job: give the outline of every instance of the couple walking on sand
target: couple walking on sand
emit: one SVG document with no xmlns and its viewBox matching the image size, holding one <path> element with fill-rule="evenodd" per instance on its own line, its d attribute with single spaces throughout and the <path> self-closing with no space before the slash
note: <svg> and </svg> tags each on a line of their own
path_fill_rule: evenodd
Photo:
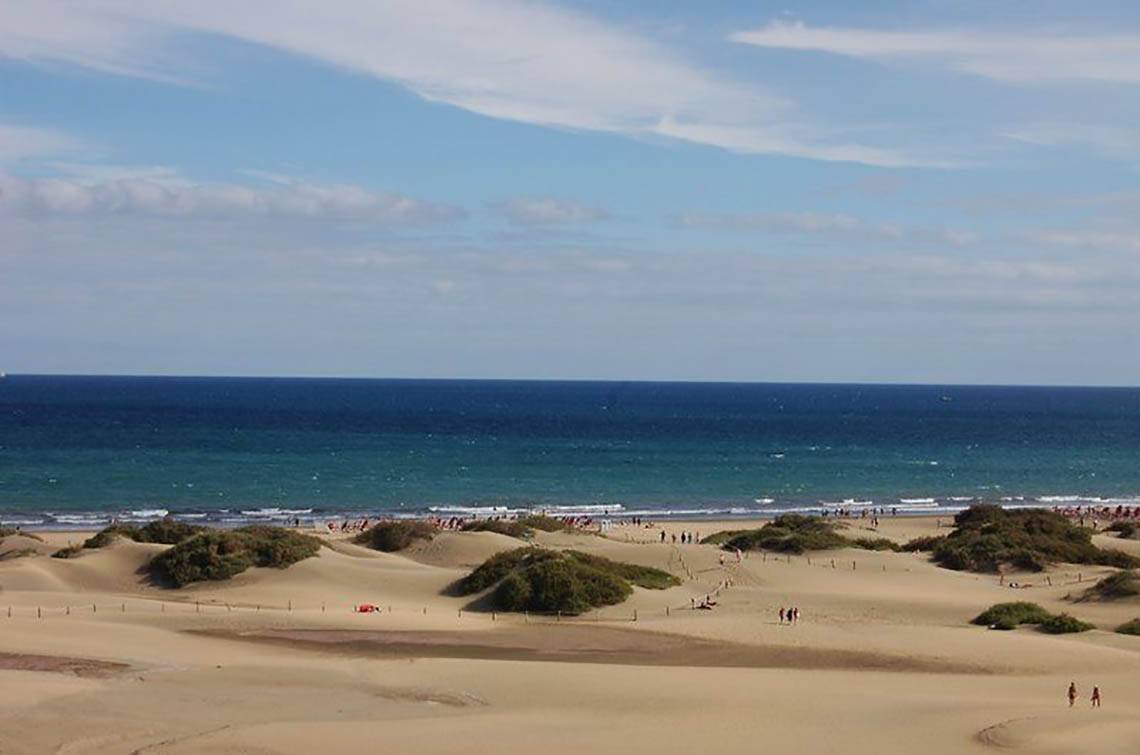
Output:
<svg viewBox="0 0 1140 755">
<path fill-rule="evenodd" d="M 1075 682 L 1071 682 L 1068 692 L 1069 707 L 1073 707 L 1079 695 Z M 1091 702 L 1091 706 L 1097 708 L 1101 707 L 1101 694 L 1098 686 L 1094 686 L 1090 698 Z"/>
</svg>

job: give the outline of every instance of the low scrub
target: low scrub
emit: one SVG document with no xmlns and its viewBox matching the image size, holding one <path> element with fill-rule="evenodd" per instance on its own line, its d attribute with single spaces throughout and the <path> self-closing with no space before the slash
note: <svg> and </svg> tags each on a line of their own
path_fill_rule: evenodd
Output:
<svg viewBox="0 0 1140 755">
<path fill-rule="evenodd" d="M 23 557 L 34 556 L 39 552 L 34 548 L 22 548 L 20 549 L 14 549 L 0 553 L 0 561 L 5 561 L 18 559 Z"/>
<path fill-rule="evenodd" d="M 518 521 L 525 526 L 534 530 L 538 530 L 548 532 L 553 532 L 568 531 L 574 529 L 561 520 L 547 515 L 536 514 L 523 517 Z"/>
<path fill-rule="evenodd" d="M 79 544 L 73 544 L 60 549 L 51 554 L 53 558 L 66 559 L 74 558 L 80 555 L 83 551 L 83 546 Z"/>
<path fill-rule="evenodd" d="M 151 559 L 150 568 L 156 580 L 177 587 L 196 582 L 226 580 L 253 567 L 284 568 L 317 554 L 321 544 L 317 538 L 285 528 L 261 525 L 253 525 L 232 530 L 205 530 L 185 540 Z"/>
<path fill-rule="evenodd" d="M 136 542 L 174 545 L 207 529 L 168 518 L 150 522 L 142 526 L 115 524 L 108 526 L 85 541 L 83 547 L 89 549 L 96 549 L 108 546 L 117 538 L 122 537 Z"/>
<path fill-rule="evenodd" d="M 850 540 L 852 546 L 866 550 L 877 551 L 899 551 L 900 547 L 897 543 L 887 538 L 875 538 L 861 537 Z"/>
<path fill-rule="evenodd" d="M 1140 595 L 1140 577 L 1134 570 L 1124 570 L 1107 576 L 1085 591 L 1079 600 L 1097 600 L 1108 601 L 1133 597 Z"/>
<path fill-rule="evenodd" d="M 19 529 L 11 527 L 0 526 L 0 539 L 1 539 L 11 536 L 19 536 L 28 538 L 42 542 L 42 537 L 35 533 L 23 531 Z"/>
<path fill-rule="evenodd" d="M 854 545 L 851 541 L 836 532 L 833 524 L 819 517 L 785 513 L 758 529 L 716 533 L 706 538 L 701 542 L 719 545 L 728 550 L 766 550 L 782 553 L 799 554 L 809 551 L 837 549 Z"/>
<path fill-rule="evenodd" d="M 1140 618 L 1135 618 L 1117 627 L 1115 631 L 1121 634 L 1140 636 Z"/>
<path fill-rule="evenodd" d="M 1100 549 L 1092 544 L 1090 532 L 1073 524 L 1058 513 L 1039 509 L 1007 510 L 991 505 L 978 505 L 956 514 L 954 531 L 933 545 L 932 556 L 937 563 L 947 568 L 958 570 L 995 573 L 1008 566 L 1034 571 L 1042 570 L 1052 563 L 1098 564 L 1126 568 L 1140 565 L 1140 559 L 1118 551 Z"/>
<path fill-rule="evenodd" d="M 1088 631 L 1096 627 L 1091 624 L 1078 619 L 1068 614 L 1062 613 L 1062 614 L 1051 616 L 1043 622 L 1039 623 L 1037 627 L 1039 631 L 1050 634 L 1059 634 L 1078 633 Z"/>
<path fill-rule="evenodd" d="M 900 546 L 899 550 L 905 552 L 928 552 L 933 551 L 935 547 L 945 539 L 945 536 L 938 535 L 936 536 L 921 536 L 908 541 Z"/>
<path fill-rule="evenodd" d="M 532 529 L 518 520 L 498 519 L 479 519 L 464 523 L 461 530 L 471 532 L 491 532 L 520 539 L 529 538 L 533 533 Z"/>
<path fill-rule="evenodd" d="M 664 589 L 681 583 L 676 577 L 661 570 L 616 561 L 576 551 L 558 551 L 529 547 L 500 553 L 490 558 L 457 584 L 457 592 L 468 595 L 494 588 L 489 599 L 495 608 L 506 611 L 529 611 L 575 615 L 594 608 L 620 603 L 630 595 L 634 584 L 648 589 Z"/>
<path fill-rule="evenodd" d="M 1140 524 L 1133 521 L 1119 521 L 1111 524 L 1106 528 L 1109 531 L 1118 533 L 1120 538 L 1129 539 L 1140 539 Z"/>
<path fill-rule="evenodd" d="M 972 620 L 974 625 L 987 626 L 1002 629 L 1011 629 L 1024 624 L 1039 624 L 1053 616 L 1048 611 L 1035 603 L 1020 601 L 995 604 Z"/>
<path fill-rule="evenodd" d="M 394 520 L 379 523 L 356 536 L 352 542 L 383 552 L 396 552 L 405 549 L 418 540 L 432 540 L 436 533 L 436 529 L 426 522 L 414 520 Z"/>
</svg>

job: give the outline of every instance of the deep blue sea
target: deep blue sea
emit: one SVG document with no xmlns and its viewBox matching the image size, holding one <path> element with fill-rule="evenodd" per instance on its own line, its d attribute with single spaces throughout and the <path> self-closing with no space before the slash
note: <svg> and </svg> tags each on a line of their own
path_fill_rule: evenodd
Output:
<svg viewBox="0 0 1140 755">
<path fill-rule="evenodd" d="M 849 503 L 897 506 L 904 511 L 960 508 L 977 499 L 1019 505 L 1109 499 L 1140 502 L 1140 389 L 1007 387 L 605 382 L 74 377 L 10 375 L 0 380 L 0 521 L 45 526 L 94 525 L 111 517 L 146 518 L 167 513 L 222 522 L 367 513 L 414 514 L 500 508 L 686 515 L 749 515 Z"/>
</svg>

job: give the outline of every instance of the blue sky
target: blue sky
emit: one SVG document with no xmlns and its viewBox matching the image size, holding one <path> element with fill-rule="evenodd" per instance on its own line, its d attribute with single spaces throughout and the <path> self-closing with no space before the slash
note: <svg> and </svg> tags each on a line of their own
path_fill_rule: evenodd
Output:
<svg viewBox="0 0 1140 755">
<path fill-rule="evenodd" d="M 1132 2 L 632 2 L 297 0 L 225 1 L 7 0 L 0 7 L 0 369 L 17 372 L 1140 384 L 1140 9 Z"/>
</svg>

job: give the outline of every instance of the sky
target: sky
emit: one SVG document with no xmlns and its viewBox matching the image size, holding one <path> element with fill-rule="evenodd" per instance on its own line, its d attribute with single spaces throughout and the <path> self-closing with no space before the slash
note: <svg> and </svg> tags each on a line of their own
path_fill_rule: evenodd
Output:
<svg viewBox="0 0 1140 755">
<path fill-rule="evenodd" d="M 358 376 L 1140 385 L 1140 7 L 1132 0 L 723 1 L 367 0 L 3 0 L 0 4 L 0 370 L 14 373 Z"/>
</svg>

